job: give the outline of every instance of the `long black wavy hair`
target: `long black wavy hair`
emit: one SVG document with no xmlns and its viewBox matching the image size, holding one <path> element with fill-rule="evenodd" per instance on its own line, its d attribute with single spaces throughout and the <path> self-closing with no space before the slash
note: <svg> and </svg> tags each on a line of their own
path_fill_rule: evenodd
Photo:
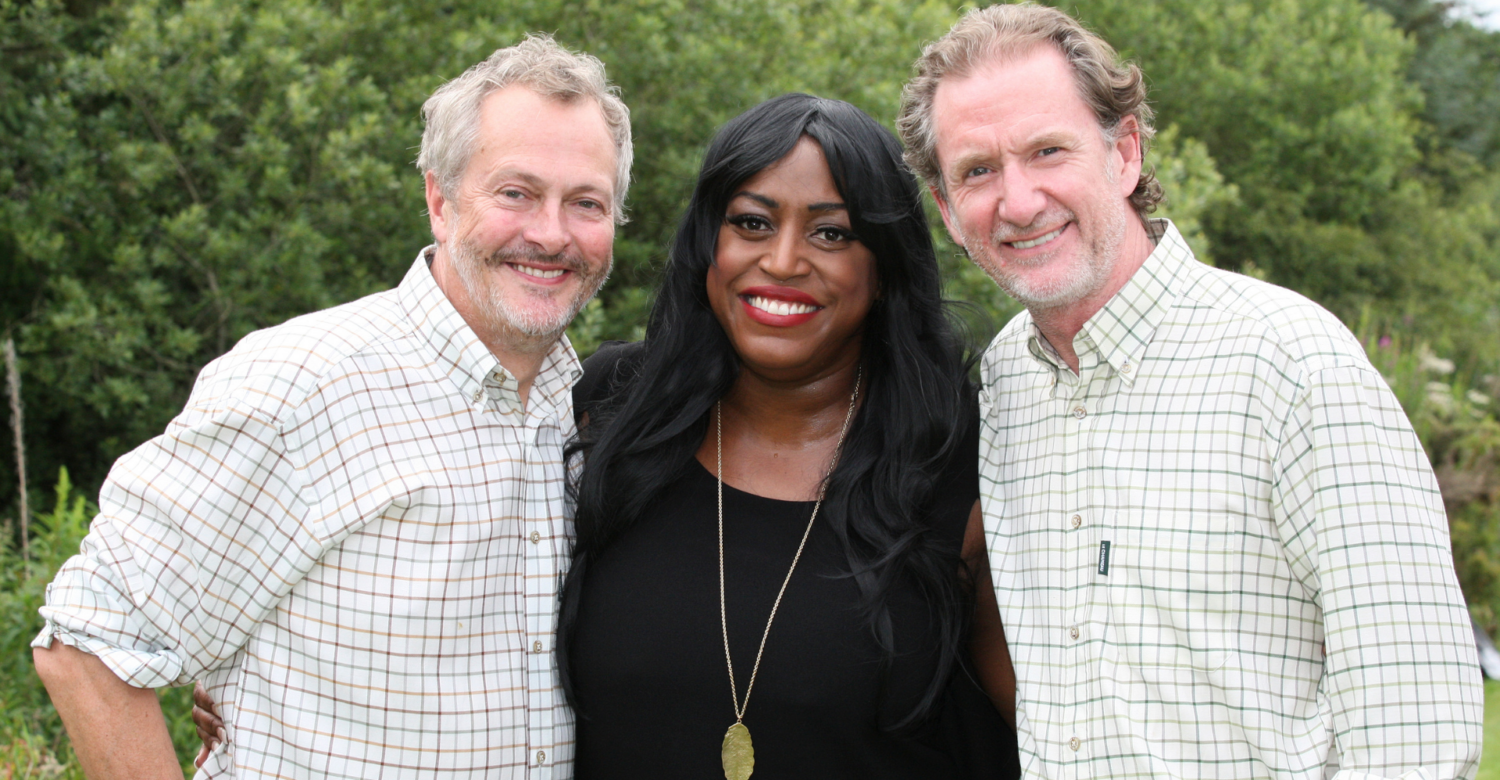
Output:
<svg viewBox="0 0 1500 780">
<path fill-rule="evenodd" d="M 886 598 L 894 583 L 912 581 L 927 603 L 940 636 L 939 669 L 915 709 L 892 729 L 922 721 L 939 699 L 964 641 L 968 601 L 952 549 L 944 551 L 922 517 L 949 457 L 953 456 L 975 414 L 963 344 L 946 317 L 938 268 L 919 189 L 892 134 L 850 103 L 791 93 L 760 104 L 725 124 L 710 144 L 652 310 L 637 374 L 609 399 L 589 410 L 589 423 L 569 450 L 585 452 L 586 466 L 571 487 L 576 503 L 576 540 L 572 565 L 562 590 L 558 653 L 563 686 L 576 706 L 567 652 L 589 566 L 678 478 L 705 438 L 713 404 L 729 391 L 739 372 L 739 359 L 707 300 L 706 279 L 730 199 L 745 181 L 785 157 L 803 136 L 820 145 L 857 237 L 874 255 L 880 294 L 866 317 L 861 359 L 867 388 L 827 487 L 819 520 L 832 528 L 846 556 L 848 573 L 857 583 L 872 634 L 889 657 L 896 647 Z"/>
</svg>

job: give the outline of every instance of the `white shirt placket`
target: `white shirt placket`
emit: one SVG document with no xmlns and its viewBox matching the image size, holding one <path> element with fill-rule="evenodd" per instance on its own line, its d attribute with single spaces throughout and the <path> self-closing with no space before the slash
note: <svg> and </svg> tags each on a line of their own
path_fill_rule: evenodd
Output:
<svg viewBox="0 0 1500 780">
<path fill-rule="evenodd" d="M 542 486 L 559 483 L 564 478 L 561 460 L 543 456 L 547 452 L 559 452 L 562 444 L 557 424 L 549 414 L 537 409 L 537 399 L 533 399 L 525 419 L 524 451 L 527 494 L 522 506 L 525 562 L 526 647 L 528 736 L 527 777 L 533 780 L 552 780 L 552 767 L 557 759 L 554 735 L 555 719 L 552 666 L 548 661 L 553 649 L 555 602 L 559 566 L 555 544 L 558 539 L 553 523 L 563 515 L 561 501 L 549 491 L 537 491 Z"/>
<path fill-rule="evenodd" d="M 1062 778 L 1076 777 L 1085 737 L 1088 660 L 1086 656 L 1085 617 L 1092 571 L 1091 523 L 1087 517 L 1088 475 L 1087 449 L 1089 424 L 1087 367 L 1083 367 L 1083 375 L 1075 376 L 1065 368 L 1057 369 L 1061 377 L 1054 394 L 1059 416 L 1064 499 L 1068 512 L 1067 531 L 1068 541 L 1062 547 L 1070 552 L 1062 568 L 1067 585 L 1063 594 L 1062 625 L 1056 627 L 1067 660 L 1061 674 L 1063 685 L 1062 717 L 1055 721 L 1060 729 L 1054 740 L 1061 754 L 1058 761 Z M 1081 518 L 1080 528 L 1073 528 L 1071 518 L 1074 514 Z"/>
</svg>

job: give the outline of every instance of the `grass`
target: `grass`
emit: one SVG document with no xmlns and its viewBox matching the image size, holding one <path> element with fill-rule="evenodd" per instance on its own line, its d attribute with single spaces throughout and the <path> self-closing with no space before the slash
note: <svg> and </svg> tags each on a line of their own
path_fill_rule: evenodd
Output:
<svg viewBox="0 0 1500 780">
<path fill-rule="evenodd" d="M 1500 680 L 1485 680 L 1485 702 L 1484 747 L 1479 770 L 1476 780 L 1500 780 Z"/>
</svg>

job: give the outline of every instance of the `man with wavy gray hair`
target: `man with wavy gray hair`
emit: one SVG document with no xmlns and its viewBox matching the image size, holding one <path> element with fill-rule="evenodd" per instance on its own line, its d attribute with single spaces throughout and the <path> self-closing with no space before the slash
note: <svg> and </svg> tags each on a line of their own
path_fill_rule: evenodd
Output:
<svg viewBox="0 0 1500 780">
<path fill-rule="evenodd" d="M 201 760 L 200 778 L 566 778 L 572 775 L 573 721 L 560 690 L 552 649 L 557 584 L 569 558 L 571 529 L 564 514 L 562 443 L 574 432 L 570 391 L 581 370 L 563 329 L 607 277 L 632 161 L 629 116 L 598 61 L 535 35 L 495 54 L 438 90 L 423 107 L 426 126 L 420 155 L 434 244 L 422 250 L 397 288 L 251 334 L 202 371 L 184 410 L 163 434 L 118 460 L 103 489 L 91 533 L 48 589 L 44 630 L 34 643 L 37 666 L 91 779 L 181 777 L 153 688 L 203 680 L 224 719 L 220 743 Z"/>
<path fill-rule="evenodd" d="M 1199 263 L 1170 221 L 1147 218 L 1163 195 L 1144 161 L 1153 121 L 1140 71 L 1061 11 L 1028 4 L 975 9 L 922 53 L 898 119 L 912 166 L 928 183 L 950 234 L 999 285 L 1027 308 L 998 334 L 983 359 L 981 481 L 984 522 L 995 590 L 1014 667 L 1015 717 L 1025 775 L 1031 777 L 1280 778 L 1473 778 L 1480 747 L 1482 692 L 1463 596 L 1456 583 L 1441 495 L 1421 446 L 1396 400 L 1351 334 L 1328 312 L 1295 293 Z"/>
</svg>

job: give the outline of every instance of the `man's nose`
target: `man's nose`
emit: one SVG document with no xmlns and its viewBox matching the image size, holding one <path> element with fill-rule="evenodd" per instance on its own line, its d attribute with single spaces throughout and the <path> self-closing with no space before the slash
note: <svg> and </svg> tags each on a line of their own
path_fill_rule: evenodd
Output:
<svg viewBox="0 0 1500 780">
<path fill-rule="evenodd" d="M 1013 225 L 1024 226 L 1032 224 L 1034 220 L 1046 210 L 1048 200 L 1035 177 L 1023 168 L 1017 165 L 1014 169 L 1005 171 L 1001 177 L 998 185 L 1000 189 L 997 207 L 997 215 L 1000 219 Z"/>
<path fill-rule="evenodd" d="M 523 239 L 545 254 L 558 254 L 566 248 L 570 240 L 567 230 L 566 220 L 561 203 L 548 201 L 534 211 L 522 232 Z"/>
</svg>

